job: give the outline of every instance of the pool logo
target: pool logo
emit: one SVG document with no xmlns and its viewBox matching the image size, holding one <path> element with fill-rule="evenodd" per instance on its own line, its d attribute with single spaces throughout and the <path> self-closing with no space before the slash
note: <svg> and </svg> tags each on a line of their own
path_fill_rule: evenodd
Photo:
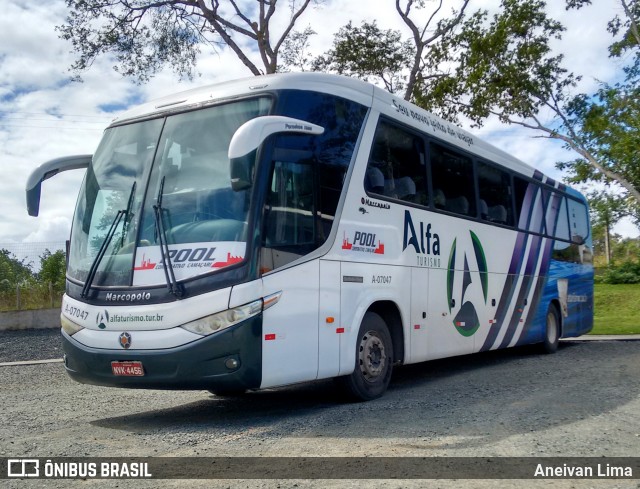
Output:
<svg viewBox="0 0 640 489">
<path fill-rule="evenodd" d="M 480 325 L 476 307 L 472 301 L 464 299 L 474 295 L 473 299 L 478 299 L 478 290 L 468 289 L 474 282 L 473 275 L 477 275 L 475 280 L 480 283 L 482 296 L 486 306 L 488 290 L 488 269 L 485 254 L 481 242 L 475 233 L 469 231 L 472 245 L 473 253 L 463 252 L 463 272 L 456 268 L 456 256 L 458 252 L 458 240 L 454 239 L 449 256 L 447 276 L 447 296 L 450 315 L 455 309 L 454 292 L 460 295 L 460 307 L 453 320 L 453 325 L 461 335 L 468 337 L 476 333 Z M 470 272 L 469 255 L 476 260 L 478 272 Z"/>
</svg>

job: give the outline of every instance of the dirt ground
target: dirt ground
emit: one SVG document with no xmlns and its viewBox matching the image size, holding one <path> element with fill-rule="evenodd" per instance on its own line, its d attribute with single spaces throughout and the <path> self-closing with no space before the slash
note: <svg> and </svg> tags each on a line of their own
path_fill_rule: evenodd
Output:
<svg viewBox="0 0 640 489">
<path fill-rule="evenodd" d="M 247 394 L 237 398 L 216 397 L 204 391 L 178 392 L 112 389 L 77 384 L 67 376 L 61 363 L 0 367 L 0 457 L 304 457 L 636 457 L 640 455 L 640 341 L 595 341 L 587 342 L 564 342 L 556 355 L 541 355 L 528 347 L 441 360 L 396 369 L 388 393 L 382 398 L 368 403 L 346 403 L 338 396 L 331 380 Z M 8 480 L 8 487 L 68 487 L 72 485 L 107 487 L 388 487 L 536 487 L 597 488 L 601 487 L 640 488 L 639 479 L 631 480 L 328 480 L 161 480 L 139 481 L 105 480 L 72 481 L 66 480 Z M 20 332 L 0 337 L 0 362 L 17 360 L 16 351 L 52 358 L 59 352 L 57 334 Z M 327 474 L 332 474 L 332 467 L 327 463 Z"/>
</svg>

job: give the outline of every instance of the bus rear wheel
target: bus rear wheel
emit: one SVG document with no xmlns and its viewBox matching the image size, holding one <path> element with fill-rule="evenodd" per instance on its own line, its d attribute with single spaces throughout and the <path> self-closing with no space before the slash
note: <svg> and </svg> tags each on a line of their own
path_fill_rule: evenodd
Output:
<svg viewBox="0 0 640 489">
<path fill-rule="evenodd" d="M 362 321 L 358 334 L 356 345 L 355 367 L 352 374 L 337 379 L 338 383 L 348 397 L 353 400 L 364 401 L 375 399 L 380 397 L 385 393 L 391 378 L 393 363 L 393 349 L 391 337 L 385 322 L 377 313 L 367 312 Z"/>
<path fill-rule="evenodd" d="M 546 320 L 545 338 L 542 344 L 542 349 L 544 353 L 552 354 L 556 352 L 558 348 L 560 333 L 560 317 L 557 309 L 552 303 L 547 311 Z"/>
</svg>

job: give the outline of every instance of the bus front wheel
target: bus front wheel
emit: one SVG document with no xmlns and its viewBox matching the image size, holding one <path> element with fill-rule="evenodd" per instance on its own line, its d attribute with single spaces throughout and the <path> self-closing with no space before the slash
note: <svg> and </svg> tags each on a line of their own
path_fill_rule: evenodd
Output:
<svg viewBox="0 0 640 489">
<path fill-rule="evenodd" d="M 349 398 L 360 401 L 366 401 L 381 397 L 386 390 L 391 378 L 393 363 L 393 349 L 391 337 L 386 324 L 382 317 L 373 312 L 367 312 L 362 321 L 358 334 L 356 345 L 355 367 L 352 374 L 336 379 Z"/>
<path fill-rule="evenodd" d="M 548 354 L 555 353 L 558 348 L 560 333 L 560 319 L 559 314 L 555 305 L 551 304 L 547 312 L 546 319 L 545 337 L 542 346 L 543 351 Z"/>
</svg>

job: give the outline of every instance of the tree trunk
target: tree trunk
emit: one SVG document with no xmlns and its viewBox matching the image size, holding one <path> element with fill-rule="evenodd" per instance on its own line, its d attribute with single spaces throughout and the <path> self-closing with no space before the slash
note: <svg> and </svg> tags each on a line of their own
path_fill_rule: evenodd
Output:
<svg viewBox="0 0 640 489">
<path fill-rule="evenodd" d="M 609 266 L 611 261 L 610 240 L 610 222 L 608 218 L 608 216 L 605 221 L 605 249 L 606 265 Z"/>
</svg>

